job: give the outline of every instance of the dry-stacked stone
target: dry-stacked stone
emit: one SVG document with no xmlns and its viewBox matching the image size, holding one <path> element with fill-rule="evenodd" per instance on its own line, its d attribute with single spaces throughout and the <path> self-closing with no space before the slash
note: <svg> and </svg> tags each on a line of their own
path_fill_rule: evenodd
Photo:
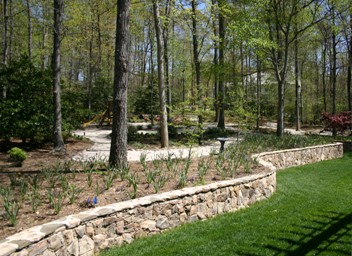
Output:
<svg viewBox="0 0 352 256">
<path fill-rule="evenodd" d="M 91 210 L 68 216 L 40 226 L 36 226 L 6 238 L 0 242 L 0 256 L 69 255 L 78 255 L 85 256 L 92 255 L 101 250 L 116 245 L 120 245 L 124 243 L 131 243 L 134 239 L 142 236 L 153 235 L 180 225 L 184 223 L 207 219 L 222 213 L 231 212 L 247 207 L 256 202 L 270 197 L 276 191 L 276 168 L 283 168 L 293 165 L 304 164 L 327 159 L 342 157 L 342 143 L 322 146 L 260 154 L 254 157 L 271 171 L 232 180 L 221 181 L 207 185 L 177 190 L 95 208 Z"/>
</svg>

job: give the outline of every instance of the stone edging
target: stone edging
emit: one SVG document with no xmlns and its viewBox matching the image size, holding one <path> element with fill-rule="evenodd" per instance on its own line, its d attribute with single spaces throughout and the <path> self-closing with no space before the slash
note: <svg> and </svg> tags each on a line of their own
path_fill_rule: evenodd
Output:
<svg viewBox="0 0 352 256">
<path fill-rule="evenodd" d="M 290 149 L 277 151 L 267 152 L 262 153 L 253 155 L 252 158 L 257 159 L 258 162 L 271 170 L 278 170 L 294 166 L 298 166 L 325 160 L 333 159 L 337 158 L 342 157 L 343 153 L 343 143 L 334 143 L 332 144 L 327 144 L 323 145 L 313 146 L 302 148 Z"/>
<path fill-rule="evenodd" d="M 269 169 L 269 173 L 256 174 L 241 178 L 217 182 L 207 185 L 182 189 L 144 197 L 100 207 L 87 211 L 72 215 L 41 225 L 33 227 L 8 237 L 0 242 L 0 256 L 51 255 L 92 255 L 96 252 L 114 245 L 119 245 L 132 242 L 136 237 L 155 234 L 188 222 L 209 218 L 221 213 L 234 211 L 248 206 L 256 202 L 270 197 L 276 189 L 276 168 L 282 168 L 283 157 L 291 157 L 293 161 L 284 161 L 286 165 L 290 162 L 294 164 L 297 158 L 306 155 L 321 153 L 323 157 L 307 157 L 313 161 L 342 157 L 342 143 L 318 146 L 301 149 L 287 150 L 264 153 L 252 156 Z M 291 156 L 290 152 L 298 153 L 295 158 Z M 298 162 L 304 164 L 306 160 Z"/>
</svg>

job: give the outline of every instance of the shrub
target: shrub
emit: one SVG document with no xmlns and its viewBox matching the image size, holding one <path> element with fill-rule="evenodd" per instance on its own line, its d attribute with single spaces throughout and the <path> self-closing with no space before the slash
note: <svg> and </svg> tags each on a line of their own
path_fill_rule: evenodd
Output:
<svg viewBox="0 0 352 256">
<path fill-rule="evenodd" d="M 0 84 L 7 87 L 7 97 L 0 99 L 0 122 L 1 132 L 0 136 L 5 137 L 15 137 L 20 138 L 24 141 L 27 139 L 46 139 L 51 138 L 52 116 L 52 97 L 51 76 L 49 71 L 43 71 L 32 64 L 27 57 L 23 57 L 17 62 L 11 62 L 8 67 L 0 69 Z"/>
<path fill-rule="evenodd" d="M 14 161 L 15 162 L 19 163 L 19 165 L 22 165 L 23 161 L 27 158 L 26 152 L 23 150 L 17 147 L 12 147 L 7 153 L 9 154 L 10 160 Z"/>
<path fill-rule="evenodd" d="M 322 119 L 325 124 L 325 129 L 329 130 L 333 130 L 334 129 L 342 134 L 349 130 L 351 131 L 352 121 L 352 111 L 344 111 L 346 112 L 341 112 L 335 115 L 334 115 L 330 113 L 326 112 L 322 114 Z"/>
</svg>

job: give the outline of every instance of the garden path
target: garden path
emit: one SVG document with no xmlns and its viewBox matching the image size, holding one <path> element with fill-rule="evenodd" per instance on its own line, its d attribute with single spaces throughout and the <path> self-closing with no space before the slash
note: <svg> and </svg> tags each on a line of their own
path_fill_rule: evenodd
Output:
<svg viewBox="0 0 352 256">
<path fill-rule="evenodd" d="M 75 131 L 75 135 L 85 136 L 83 137 L 90 139 L 94 143 L 92 147 L 79 153 L 73 157 L 73 160 L 86 160 L 94 158 L 107 160 L 109 156 L 111 139 L 107 136 L 111 133 L 111 129 L 103 129 L 94 127 L 90 127 L 83 130 L 79 130 Z M 188 156 L 190 148 L 186 147 L 169 147 L 168 149 L 136 150 L 128 150 L 128 161 L 139 161 L 141 154 L 146 154 L 146 160 L 149 161 L 154 159 L 166 157 L 171 153 L 174 157 L 181 158 L 185 158 Z M 218 152 L 220 147 L 220 143 L 216 141 L 212 145 L 192 147 L 191 152 L 191 156 L 194 157 L 206 156 L 214 151 Z"/>
<path fill-rule="evenodd" d="M 94 158 L 107 160 L 110 152 L 110 139 L 108 135 L 111 133 L 111 129 L 97 128 L 94 125 L 83 130 L 78 130 L 73 133 L 89 139 L 94 143 L 92 147 L 79 153 L 73 157 L 73 160 L 83 160 L 83 161 Z M 169 147 L 168 149 L 146 150 L 142 149 L 138 150 L 128 150 L 128 161 L 132 162 L 135 161 L 139 161 L 141 154 L 146 154 L 146 160 L 149 161 L 154 159 L 166 157 L 169 153 L 178 158 L 185 158 L 188 156 L 190 148 L 186 147 Z M 191 156 L 194 157 L 206 156 L 213 152 L 218 152 L 221 144 L 217 141 L 214 141 L 211 145 L 203 146 L 196 146 L 191 148 Z M 285 128 L 285 132 L 296 135 L 313 134 L 319 134 L 320 129 L 295 131 L 295 129 Z M 268 122 L 262 127 L 276 130 L 276 123 L 270 123 Z M 132 126 L 147 126 L 147 123 L 133 123 Z M 205 127 L 216 127 L 216 123 L 207 123 Z M 228 124 L 225 129 L 234 129 L 235 125 L 233 124 Z M 229 141 L 226 145 L 232 142 Z"/>
</svg>

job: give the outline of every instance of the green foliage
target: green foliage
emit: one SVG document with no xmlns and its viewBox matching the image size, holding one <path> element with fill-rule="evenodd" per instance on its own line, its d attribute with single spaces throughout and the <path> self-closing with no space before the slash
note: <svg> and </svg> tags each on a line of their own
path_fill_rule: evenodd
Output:
<svg viewBox="0 0 352 256">
<path fill-rule="evenodd" d="M 17 147 L 12 147 L 7 153 L 9 154 L 10 160 L 21 163 L 27 158 L 27 155 L 25 151 Z"/>
<path fill-rule="evenodd" d="M 21 202 L 17 199 L 15 197 L 15 193 L 13 189 L 9 187 L 5 188 L 0 187 L 0 195 L 2 198 L 3 204 L 5 211 L 6 214 L 9 220 L 11 226 L 15 226 L 16 225 L 17 217 L 21 204 Z"/>
<path fill-rule="evenodd" d="M 16 137 L 24 140 L 29 139 L 35 139 L 39 140 L 51 138 L 53 109 L 52 103 L 51 80 L 50 72 L 40 70 L 31 63 L 27 57 L 22 57 L 19 61 L 15 61 L 9 64 L 7 68 L 0 69 L 0 83 L 7 88 L 7 97 L 0 99 L 0 117 L 1 137 Z"/>
<path fill-rule="evenodd" d="M 84 103 L 86 99 L 85 93 L 78 88 L 73 87 L 67 88 L 64 87 L 62 91 L 62 97 L 61 95 L 62 103 L 63 127 L 63 131 L 71 131 L 81 126 L 84 121 L 88 121 L 94 115 L 94 111 L 85 108 Z M 104 110 L 103 107 L 100 112 Z"/>
<path fill-rule="evenodd" d="M 158 89 L 156 85 L 152 86 L 148 85 L 150 86 L 140 86 L 135 93 L 132 100 L 134 108 L 134 113 L 137 114 L 155 114 L 159 113 L 159 98 Z"/>
</svg>

